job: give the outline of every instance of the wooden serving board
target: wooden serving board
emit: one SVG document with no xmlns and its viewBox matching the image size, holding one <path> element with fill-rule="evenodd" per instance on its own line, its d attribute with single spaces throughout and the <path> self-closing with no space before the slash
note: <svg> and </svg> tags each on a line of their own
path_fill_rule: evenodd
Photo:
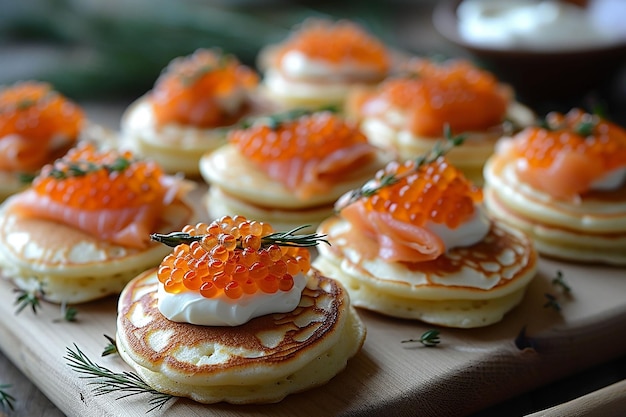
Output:
<svg viewBox="0 0 626 417">
<path fill-rule="evenodd" d="M 559 378 L 626 354 L 626 338 L 614 336 L 626 334 L 626 269 L 570 264 L 541 259 L 539 274 L 530 286 L 522 303 L 499 324 L 479 329 L 441 329 L 441 344 L 433 349 L 401 341 L 416 337 L 433 327 L 416 321 L 394 319 L 366 311 L 359 311 L 369 331 L 363 349 L 348 364 L 347 368 L 324 386 L 288 397 L 278 404 L 257 406 L 203 405 L 184 399 L 169 402 L 165 408 L 149 415 L 188 416 L 211 414 L 217 416 L 245 416 L 378 415 L 463 416 Z M 79 311 L 77 322 L 57 321 L 61 316 L 60 306 L 45 303 L 36 315 L 27 309 L 16 315 L 15 295 L 11 283 L 0 279 L 0 348 L 67 416 L 145 416 L 149 406 L 145 395 L 116 400 L 117 395 L 95 396 L 86 380 L 66 365 L 67 348 L 79 347 L 93 361 L 114 371 L 130 371 L 129 367 L 116 355 L 100 357 L 107 342 L 103 335 L 115 336 L 116 297 L 76 306 Z M 570 297 L 550 282 L 559 269 L 572 289 Z M 546 292 L 557 296 L 562 311 L 546 307 Z M 525 328 L 525 337 L 518 337 Z"/>
</svg>

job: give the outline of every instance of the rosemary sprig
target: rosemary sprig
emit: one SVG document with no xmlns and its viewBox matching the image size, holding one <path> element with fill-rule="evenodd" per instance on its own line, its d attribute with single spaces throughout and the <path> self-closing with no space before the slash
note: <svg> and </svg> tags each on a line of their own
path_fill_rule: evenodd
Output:
<svg viewBox="0 0 626 417">
<path fill-rule="evenodd" d="M 314 234 L 298 234 L 296 233 L 310 225 L 303 225 L 285 232 L 275 232 L 265 236 L 261 237 L 261 247 L 267 247 L 273 244 L 288 247 L 313 247 L 321 243 L 331 244 L 325 239 L 326 235 Z M 180 244 L 189 244 L 194 241 L 201 241 L 204 235 L 199 235 L 193 236 L 187 233 L 181 232 L 173 232 L 168 234 L 161 234 L 155 233 L 150 235 L 151 240 L 161 243 L 171 247 L 175 247 Z M 240 245 L 241 237 L 238 240 L 238 248 L 243 249 Z"/>
<path fill-rule="evenodd" d="M 135 395 L 146 394 L 150 394 L 151 396 L 147 403 L 152 407 L 147 412 L 163 408 L 166 403 L 175 396 L 163 393 L 154 389 L 144 382 L 137 374 L 125 371 L 120 373 L 114 372 L 93 362 L 74 343 L 75 351 L 67 347 L 67 355 L 63 358 L 67 360 L 67 365 L 76 372 L 82 374 L 81 378 L 94 380 L 87 384 L 95 387 L 91 391 L 97 396 L 120 392 L 124 393 L 115 399 L 121 399 Z"/>
<path fill-rule="evenodd" d="M 107 356 L 112 354 L 116 354 L 119 352 L 118 351 L 115 339 L 107 335 L 103 335 L 109 342 L 109 344 L 105 346 L 105 347 L 101 355 L 102 357 Z"/>
<path fill-rule="evenodd" d="M 30 306 L 33 313 L 37 315 L 37 309 L 41 307 L 40 300 L 44 297 L 45 293 L 43 289 L 43 285 L 40 281 L 38 288 L 34 290 L 27 291 L 22 289 L 14 289 L 14 292 L 18 294 L 14 304 L 18 306 L 15 312 L 16 315 L 22 312 L 26 307 Z"/>
<path fill-rule="evenodd" d="M 555 310 L 556 311 L 561 311 L 561 307 L 559 302 L 558 301 L 557 297 L 549 293 L 545 293 L 544 295 L 547 300 L 543 307 L 546 308 L 551 308 Z"/>
<path fill-rule="evenodd" d="M 65 165 L 66 169 L 53 167 L 47 174 L 47 175 L 56 179 L 66 179 L 72 177 L 84 176 L 102 169 L 106 169 L 109 173 L 114 172 L 122 172 L 128 168 L 131 165 L 132 161 L 119 155 L 112 164 L 96 164 L 90 161 L 86 161 L 79 163 L 72 163 Z"/>
<path fill-rule="evenodd" d="M 551 280 L 552 284 L 561 287 L 562 291 L 566 294 L 570 294 L 571 292 L 571 287 L 565 282 L 562 271 L 558 270 L 557 269 L 556 276 Z"/>
<path fill-rule="evenodd" d="M 461 145 L 465 139 L 465 135 L 459 135 L 453 136 L 449 125 L 444 125 L 444 141 L 437 141 L 432 149 L 427 153 L 415 159 L 415 166 L 413 170 L 407 171 L 401 175 L 391 173 L 383 175 L 378 180 L 370 180 L 359 188 L 351 191 L 346 196 L 341 198 L 337 203 L 335 207 L 335 212 L 338 212 L 349 205 L 363 198 L 369 197 L 375 194 L 384 188 L 395 184 L 404 178 L 418 171 L 421 166 L 434 162 L 440 157 L 445 155 L 454 148 Z"/>
<path fill-rule="evenodd" d="M 419 339 L 410 339 L 401 341 L 401 343 L 413 343 L 418 342 L 422 344 L 427 347 L 436 347 L 440 343 L 440 339 L 439 334 L 441 333 L 437 330 L 431 329 L 422 334 Z"/>
<path fill-rule="evenodd" d="M 5 391 L 5 390 L 11 387 L 11 385 L 9 384 L 0 384 L 0 406 L 4 408 L 7 408 L 13 411 L 14 407 L 13 403 L 16 399 Z"/>
</svg>

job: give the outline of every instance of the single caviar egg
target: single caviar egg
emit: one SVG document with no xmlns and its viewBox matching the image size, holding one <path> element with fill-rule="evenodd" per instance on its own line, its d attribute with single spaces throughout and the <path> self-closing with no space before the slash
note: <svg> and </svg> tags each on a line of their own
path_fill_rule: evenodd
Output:
<svg viewBox="0 0 626 417">
<path fill-rule="evenodd" d="M 161 182 L 163 172 L 155 162 L 134 160 L 131 151 L 119 152 L 113 150 L 99 151 L 91 144 L 85 144 L 70 150 L 63 158 L 43 167 L 40 173 L 34 180 L 32 186 L 36 192 L 69 207 L 86 210 L 107 209 L 124 209 L 145 205 L 162 199 L 165 189 Z"/>
<path fill-rule="evenodd" d="M 416 161 L 410 160 L 402 163 L 392 162 L 384 169 L 379 171 L 370 185 L 374 187 L 381 186 L 373 195 L 365 198 L 364 204 L 367 210 L 390 213 L 397 220 L 419 226 L 423 226 L 429 221 L 440 224 L 444 224 L 450 228 L 456 228 L 474 214 L 475 204 L 482 201 L 482 193 L 480 189 L 467 180 L 461 172 L 453 166 L 443 157 L 439 157 L 435 161 L 419 166 Z"/>
<path fill-rule="evenodd" d="M 440 64 L 424 59 L 414 59 L 409 62 L 399 76 L 391 78 L 381 84 L 377 92 L 362 97 L 357 105 L 364 116 L 378 116 L 382 112 L 399 111 L 406 114 L 406 128 L 415 135 L 427 137 L 439 137 L 446 124 L 454 131 L 483 131 L 504 122 L 511 93 L 508 88 L 504 87 L 492 74 L 476 67 L 467 61 L 459 60 L 451 60 Z"/>
<path fill-rule="evenodd" d="M 276 57 L 278 63 L 290 52 L 298 51 L 310 59 L 327 62 L 335 65 L 348 64 L 359 65 L 371 68 L 381 73 L 387 72 L 390 66 L 390 57 L 384 44 L 369 34 L 361 27 L 353 22 L 345 21 L 332 22 L 324 20 L 313 19 L 305 22 L 281 47 Z"/>
<path fill-rule="evenodd" d="M 571 199 L 589 190 L 593 183 L 617 169 L 626 167 L 626 130 L 606 120 L 578 109 L 574 109 L 566 114 L 555 112 L 548 114 L 544 126 L 529 127 L 516 135 L 510 148 L 514 157 L 524 161 L 517 164 L 517 173 L 520 178 L 534 187 L 547 192 L 557 198 Z"/>
<path fill-rule="evenodd" d="M 189 56 L 177 58 L 171 62 L 156 82 L 150 98 L 155 116 L 158 124 L 176 123 L 204 128 L 208 128 L 231 125 L 238 120 L 246 104 L 244 96 L 258 85 L 258 76 L 253 70 L 243 65 L 233 55 L 227 55 L 215 50 L 200 49 Z"/>
<path fill-rule="evenodd" d="M 245 294 L 266 293 L 270 294 L 279 291 L 289 291 L 294 285 L 293 276 L 299 273 L 306 273 L 310 268 L 310 253 L 305 247 L 287 247 L 264 241 L 274 232 L 269 224 L 248 220 L 242 216 L 225 216 L 209 224 L 199 223 L 194 226 L 189 225 L 181 230 L 190 237 L 191 243 L 179 243 L 170 255 L 164 258 L 157 271 L 157 276 L 167 292 L 198 291 L 204 298 L 213 298 L 222 295 L 232 299 L 238 299 Z"/>
<path fill-rule="evenodd" d="M 45 164 L 62 155 L 75 144 L 85 121 L 85 116 L 82 109 L 54 90 L 49 84 L 31 81 L 16 84 L 0 91 L 0 160 L 0 170 L 17 170 L 25 172 L 30 172 L 38 170 Z"/>
</svg>

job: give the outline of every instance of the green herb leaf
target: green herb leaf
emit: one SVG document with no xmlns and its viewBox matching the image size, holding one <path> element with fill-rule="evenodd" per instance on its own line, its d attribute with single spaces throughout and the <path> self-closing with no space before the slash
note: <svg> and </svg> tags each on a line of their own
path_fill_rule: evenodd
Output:
<svg viewBox="0 0 626 417">
<path fill-rule="evenodd" d="M 16 399 L 5 391 L 5 390 L 11 387 L 11 385 L 9 384 L 0 384 L 0 406 L 3 408 L 7 408 L 13 411 L 14 407 L 13 403 Z"/>
<path fill-rule="evenodd" d="M 116 354 L 119 352 L 118 351 L 115 339 L 114 339 L 107 335 L 103 336 L 110 342 L 105 347 L 102 353 L 101 357 L 107 356 L 112 354 Z"/>
<path fill-rule="evenodd" d="M 400 343 L 414 343 L 418 342 L 422 344 L 427 347 L 436 347 L 440 343 L 440 339 L 439 334 L 441 333 L 437 330 L 431 329 L 421 335 L 419 339 L 412 339 L 404 340 Z"/>
<path fill-rule="evenodd" d="M 39 286 L 36 290 L 28 291 L 21 289 L 14 289 L 14 292 L 18 294 L 14 304 L 18 306 L 15 312 L 16 315 L 22 312 L 26 307 L 30 306 L 33 313 L 37 315 L 37 309 L 41 307 L 40 301 L 45 295 L 43 288 L 43 284 L 39 282 Z"/>
</svg>

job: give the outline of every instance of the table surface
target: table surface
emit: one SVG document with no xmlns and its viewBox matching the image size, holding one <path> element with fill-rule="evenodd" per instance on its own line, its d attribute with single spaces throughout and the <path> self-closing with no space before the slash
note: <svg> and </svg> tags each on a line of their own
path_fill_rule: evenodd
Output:
<svg viewBox="0 0 626 417">
<path fill-rule="evenodd" d="M 620 399 L 614 400 L 614 394 L 624 392 L 626 388 L 624 381 L 626 377 L 626 355 L 606 361 L 599 360 L 600 364 L 576 373 L 566 378 L 555 381 L 473 414 L 474 417 L 509 416 L 521 416 L 559 404 L 564 407 L 568 406 L 568 401 L 572 400 L 576 411 L 586 409 L 590 414 L 579 415 L 593 415 L 603 410 L 602 415 L 611 415 L 609 409 L 602 409 L 610 403 L 618 409 L 626 409 L 626 404 Z M 0 408 L 0 416 L 33 416 L 38 415 L 50 417 L 63 416 L 62 412 L 38 390 L 35 385 L 14 366 L 0 349 L 0 384 L 12 384 L 6 391 L 16 398 L 14 411 Z M 427 9 L 414 8 L 411 12 L 398 17 L 398 26 L 407 33 L 414 50 L 441 50 L 449 47 L 433 30 Z M 90 102 L 82 102 L 90 116 L 95 121 L 114 128 L 118 126 L 119 116 L 129 101 L 122 100 L 114 103 Z M 610 341 L 600 341 L 597 343 L 610 343 Z M 0 46 L 0 57 L 2 57 L 2 46 Z"/>
</svg>

